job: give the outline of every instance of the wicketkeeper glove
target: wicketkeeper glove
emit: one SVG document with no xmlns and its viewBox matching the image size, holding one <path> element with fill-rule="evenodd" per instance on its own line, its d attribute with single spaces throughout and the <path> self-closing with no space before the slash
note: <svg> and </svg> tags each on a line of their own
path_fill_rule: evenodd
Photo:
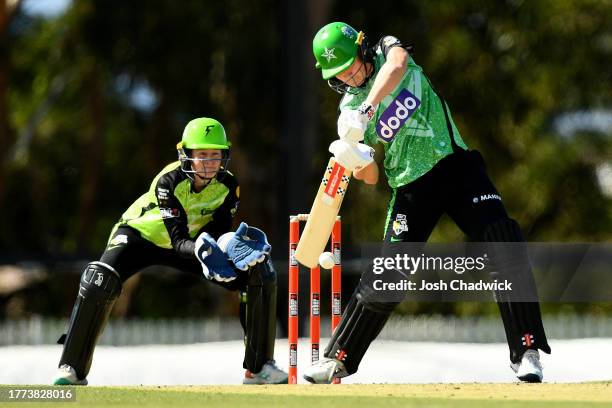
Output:
<svg viewBox="0 0 612 408">
<path fill-rule="evenodd" d="M 195 240 L 195 255 L 202 265 L 203 273 L 207 279 L 222 282 L 229 282 L 237 278 L 236 272 L 229 262 L 226 255 L 219 247 L 217 243 L 212 236 L 205 232 L 204 232 Z"/>
<path fill-rule="evenodd" d="M 239 269 L 245 271 L 250 267 L 255 265 L 264 261 L 266 256 L 271 253 L 271 245 L 268 243 L 266 234 L 261 230 L 257 228 L 248 226 L 246 223 L 242 222 L 236 231 L 224 234 L 218 240 L 220 248 L 226 253 L 230 261 Z"/>
<path fill-rule="evenodd" d="M 364 167 L 373 162 L 374 149 L 364 144 L 359 143 L 353 144 L 343 140 L 336 140 L 329 145 L 329 150 L 335 157 L 339 164 L 352 171 L 357 167 Z"/>
</svg>

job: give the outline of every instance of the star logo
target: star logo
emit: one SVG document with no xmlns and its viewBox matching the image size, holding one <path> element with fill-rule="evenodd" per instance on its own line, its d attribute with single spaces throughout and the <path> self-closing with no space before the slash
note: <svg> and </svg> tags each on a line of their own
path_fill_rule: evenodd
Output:
<svg viewBox="0 0 612 408">
<path fill-rule="evenodd" d="M 335 48 L 328 49 L 326 46 L 323 54 L 320 55 L 325 58 L 326 58 L 328 63 L 333 59 L 334 59 L 338 58 L 334 55 Z"/>
</svg>

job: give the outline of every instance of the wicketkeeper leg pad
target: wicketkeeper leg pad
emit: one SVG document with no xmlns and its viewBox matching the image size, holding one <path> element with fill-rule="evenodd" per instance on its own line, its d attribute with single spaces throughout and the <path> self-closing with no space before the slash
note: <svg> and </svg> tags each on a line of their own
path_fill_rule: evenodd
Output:
<svg viewBox="0 0 612 408">
<path fill-rule="evenodd" d="M 274 343 L 276 335 L 276 308 L 277 286 L 276 273 L 271 261 L 268 257 L 265 261 L 250 268 L 247 289 L 246 310 L 245 355 L 243 367 L 254 373 L 258 373 L 266 362 L 273 359 L 274 353 Z"/>
<path fill-rule="evenodd" d="M 67 334 L 61 337 L 58 343 L 63 343 L 64 347 L 59 366 L 67 364 L 74 368 L 79 379 L 84 379 L 89 372 L 92 361 L 95 346 L 109 317 L 113 305 L 121 291 L 122 284 L 119 274 L 110 266 L 101 262 L 91 262 L 85 269 L 81 277 L 79 291 L 71 316 Z"/>
</svg>

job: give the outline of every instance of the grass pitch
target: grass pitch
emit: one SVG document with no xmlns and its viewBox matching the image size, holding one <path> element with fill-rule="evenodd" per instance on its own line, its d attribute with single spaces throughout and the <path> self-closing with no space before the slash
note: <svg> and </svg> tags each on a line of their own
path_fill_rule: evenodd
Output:
<svg viewBox="0 0 612 408">
<path fill-rule="evenodd" d="M 594 383 L 546 384 L 399 384 L 301 385 L 253 386 L 146 386 L 124 387 L 76 387 L 77 402 L 51 403 L 53 407 L 132 407 L 145 408 L 178 407 L 182 408 L 201 407 L 245 408 L 272 407 L 348 407 L 352 408 L 379 407 L 515 407 L 610 407 L 612 403 L 612 382 L 592 382 Z M 26 388 L 22 386 L 1 386 L 0 390 L 4 396 L 8 388 Z M 40 406 L 41 402 L 35 403 L 21 402 L 19 406 Z M 0 402 L 0 406 L 16 406 L 9 402 Z"/>
</svg>

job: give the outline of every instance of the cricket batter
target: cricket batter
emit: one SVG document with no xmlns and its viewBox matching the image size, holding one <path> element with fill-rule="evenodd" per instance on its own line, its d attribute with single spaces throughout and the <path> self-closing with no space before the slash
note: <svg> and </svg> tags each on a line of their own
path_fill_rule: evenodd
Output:
<svg viewBox="0 0 612 408">
<path fill-rule="evenodd" d="M 177 147 L 179 160 L 166 166 L 154 179 L 149 190 L 130 206 L 112 230 L 107 246 L 99 261 L 88 263 L 81 277 L 79 291 L 72 313 L 67 334 L 62 336 L 59 342 L 64 344 L 57 375 L 54 381 L 55 385 L 86 385 L 95 345 L 103 330 L 115 301 L 120 294 L 123 282 L 140 270 L 151 265 L 164 265 L 201 276 L 229 290 L 240 292 L 240 321 L 245 331 L 244 384 L 270 384 L 287 383 L 287 373 L 277 368 L 273 359 L 276 324 L 276 273 L 270 260 L 271 247 L 264 232 L 243 222 L 235 232 L 229 232 L 239 203 L 239 185 L 234 175 L 227 170 L 231 145 L 220 122 L 210 118 L 197 118 L 188 123 Z"/>
<path fill-rule="evenodd" d="M 473 242 L 524 242 L 518 223 L 508 216 L 498 192 L 489 178 L 481 153 L 468 149 L 452 119 L 449 107 L 434 89 L 420 67 L 411 56 L 412 47 L 406 46 L 393 36 L 383 36 L 377 43 L 369 45 L 364 34 L 343 23 L 334 21 L 320 29 L 312 41 L 316 65 L 331 88 L 344 95 L 339 106 L 338 132 L 339 138 L 330 145 L 330 150 L 340 163 L 354 170 L 354 177 L 372 185 L 378 182 L 378 167 L 371 157 L 370 146 L 381 142 L 385 151 L 384 168 L 392 193 L 386 223 L 385 242 L 426 242 L 442 214 L 446 213 Z M 347 306 L 341 321 L 325 351 L 325 358 L 305 370 L 304 379 L 314 383 L 329 383 L 335 378 L 341 378 L 355 373 L 369 345 L 379 334 L 397 303 L 373 301 L 366 296 L 366 289 L 358 286 Z M 495 292 L 496 300 L 500 310 L 510 351 L 511 367 L 521 381 L 541 382 L 543 377 L 538 349 L 550 354 L 538 302 L 511 302 L 503 292 Z M 525 267 L 519 272 L 526 282 L 534 282 L 527 259 L 523 259 Z M 509 259 L 496 259 L 502 263 Z"/>
</svg>

